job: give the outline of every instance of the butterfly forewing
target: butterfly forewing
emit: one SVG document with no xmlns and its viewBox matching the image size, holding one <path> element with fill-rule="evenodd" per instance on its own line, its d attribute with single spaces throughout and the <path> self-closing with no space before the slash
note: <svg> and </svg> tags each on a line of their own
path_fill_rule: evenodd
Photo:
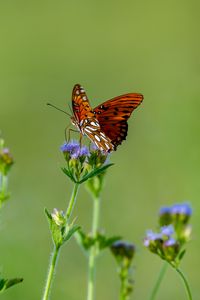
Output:
<svg viewBox="0 0 200 300">
<path fill-rule="evenodd" d="M 82 86 L 78 84 L 77 83 L 74 87 L 72 94 L 72 106 L 74 115 L 76 119 L 79 123 L 86 118 L 90 117 L 94 117 L 94 114 L 90 105 L 89 102 L 88 98 Z"/>
<path fill-rule="evenodd" d="M 72 95 L 72 106 L 74 114 L 74 117 L 76 121 L 75 123 L 76 125 L 79 129 L 81 133 L 87 135 L 90 140 L 101 150 L 108 152 L 112 151 L 114 150 L 114 146 L 111 141 L 109 137 L 107 137 L 101 129 L 101 127 L 89 103 L 89 101 L 85 92 L 83 88 L 78 84 L 74 86 L 74 87 Z"/>
</svg>

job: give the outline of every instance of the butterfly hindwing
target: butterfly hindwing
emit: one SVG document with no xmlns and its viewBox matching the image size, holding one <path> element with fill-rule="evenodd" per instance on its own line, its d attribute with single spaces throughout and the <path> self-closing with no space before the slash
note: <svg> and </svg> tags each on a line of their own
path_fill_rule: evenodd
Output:
<svg viewBox="0 0 200 300">
<path fill-rule="evenodd" d="M 82 131 L 85 135 L 89 136 L 88 137 L 97 147 L 99 149 L 106 152 L 109 152 L 114 150 L 114 146 L 112 143 L 111 139 L 105 135 L 105 134 L 101 129 L 100 125 L 97 119 L 95 118 L 87 118 L 89 119 L 85 119 L 82 124 Z"/>
<path fill-rule="evenodd" d="M 143 98 L 142 94 L 134 93 L 131 93 L 116 97 L 103 103 L 95 108 L 93 111 L 96 117 L 100 124 L 102 130 L 106 136 L 110 138 L 116 151 L 117 146 L 122 143 L 123 140 L 126 139 L 128 129 L 128 125 L 127 121 L 134 109 L 142 102 Z"/>
</svg>

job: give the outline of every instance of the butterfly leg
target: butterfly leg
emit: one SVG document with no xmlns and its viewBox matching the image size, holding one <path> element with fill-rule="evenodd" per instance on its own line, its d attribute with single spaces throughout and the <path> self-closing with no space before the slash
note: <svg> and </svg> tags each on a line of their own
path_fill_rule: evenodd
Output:
<svg viewBox="0 0 200 300">
<path fill-rule="evenodd" d="M 70 128 L 68 128 L 69 126 L 65 128 L 65 139 L 67 143 L 70 141 L 70 133 L 73 132 L 79 132 L 76 130 L 74 130 Z"/>
<path fill-rule="evenodd" d="M 89 141 L 89 151 L 93 150 L 92 149 L 92 143 L 93 142 Z"/>
<path fill-rule="evenodd" d="M 80 147 L 82 147 L 82 138 L 83 136 L 81 132 L 80 134 L 80 140 L 79 138 Z"/>
</svg>

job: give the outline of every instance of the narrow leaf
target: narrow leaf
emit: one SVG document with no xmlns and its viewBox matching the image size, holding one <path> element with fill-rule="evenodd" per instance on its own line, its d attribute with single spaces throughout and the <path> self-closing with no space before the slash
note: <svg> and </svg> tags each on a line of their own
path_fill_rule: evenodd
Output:
<svg viewBox="0 0 200 300">
<path fill-rule="evenodd" d="M 47 217 L 50 222 L 52 221 L 52 217 L 50 213 L 48 211 L 46 207 L 44 210 L 44 211 Z"/>
<path fill-rule="evenodd" d="M 108 164 L 102 167 L 97 168 L 90 172 L 79 181 L 79 183 L 82 183 L 87 180 L 93 177 L 98 175 L 103 172 L 111 166 L 115 164 L 112 163 L 110 164 Z"/>
<path fill-rule="evenodd" d="M 186 249 L 185 249 L 181 251 L 178 257 L 179 261 L 181 261 L 184 256 L 186 252 Z"/>
<path fill-rule="evenodd" d="M 0 292 L 1 294 L 4 290 L 9 288 L 23 281 L 23 278 L 19 278 L 7 279 L 2 279 L 4 278 L 0 279 Z"/>
<path fill-rule="evenodd" d="M 75 225 L 72 226 L 67 233 L 63 240 L 64 240 L 64 242 L 68 241 L 74 234 L 74 233 L 80 229 L 81 227 L 80 226 L 75 224 Z"/>
<path fill-rule="evenodd" d="M 74 182 L 77 183 L 77 182 L 70 171 L 65 168 L 61 168 L 61 169 L 64 173 L 65 174 Z"/>
</svg>

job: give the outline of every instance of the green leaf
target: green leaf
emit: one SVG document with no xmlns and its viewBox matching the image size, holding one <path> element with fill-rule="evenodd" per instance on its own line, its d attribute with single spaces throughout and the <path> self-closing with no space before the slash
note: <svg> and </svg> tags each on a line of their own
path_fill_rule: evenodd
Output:
<svg viewBox="0 0 200 300">
<path fill-rule="evenodd" d="M 74 224 L 75 225 L 70 225 L 69 228 L 65 234 L 64 238 L 63 236 L 63 241 L 65 242 L 69 240 L 75 233 L 76 232 L 82 228 L 78 225 Z"/>
<path fill-rule="evenodd" d="M 63 241 L 62 233 L 61 228 L 57 225 L 53 219 L 51 214 L 50 214 L 46 208 L 45 209 L 45 213 L 48 219 L 50 228 L 51 234 L 53 241 L 56 246 L 57 247 L 61 246 Z"/>
<path fill-rule="evenodd" d="M 23 281 L 23 278 L 17 278 L 9 279 L 5 279 L 1 278 L 0 281 L 0 292 L 1 294 L 4 290 L 9 288 Z"/>
<path fill-rule="evenodd" d="M 115 164 L 111 163 L 109 164 L 108 164 L 104 166 L 97 168 L 90 172 L 82 178 L 79 182 L 80 184 L 89 179 L 100 174 L 110 167 L 111 166 Z"/>
<path fill-rule="evenodd" d="M 44 210 L 44 211 L 48 219 L 48 221 L 52 222 L 50 221 L 52 221 L 52 217 L 50 213 L 48 211 L 46 207 Z"/>
<path fill-rule="evenodd" d="M 105 241 L 104 239 L 100 245 L 100 249 L 110 248 L 111 245 L 115 242 L 122 239 L 122 237 L 118 236 L 112 236 L 114 237 L 106 238 Z"/>
<path fill-rule="evenodd" d="M 65 174 L 75 183 L 77 183 L 76 179 L 74 178 L 72 174 L 69 170 L 65 168 L 61 168 L 64 173 Z"/>
<path fill-rule="evenodd" d="M 99 250 L 102 250 L 109 247 L 115 242 L 122 239 L 121 238 L 120 236 L 115 236 L 108 238 L 104 235 L 100 233 L 99 232 L 96 239 L 97 243 L 98 241 L 99 247 L 98 246 Z"/>
<path fill-rule="evenodd" d="M 6 281 L 8 281 L 2 278 L 1 280 L 0 278 L 0 292 L 1 292 L 5 289 L 6 285 Z"/>
<path fill-rule="evenodd" d="M 82 230 L 79 230 L 76 234 L 75 236 L 76 240 L 78 243 L 82 248 L 84 250 L 87 252 L 95 243 L 95 239 L 90 235 L 89 234 L 85 234 Z"/>
<path fill-rule="evenodd" d="M 95 238 L 90 235 L 91 234 L 86 234 L 81 230 L 79 230 L 76 235 L 76 239 L 79 245 L 82 247 L 84 251 L 88 252 L 88 250 L 96 244 L 98 251 L 108 248 L 116 241 L 121 239 L 121 237 L 117 236 L 115 236 L 107 238 L 104 234 L 98 233 L 96 237 Z"/>
<path fill-rule="evenodd" d="M 178 257 L 178 259 L 180 262 L 183 258 L 186 252 L 186 249 L 185 249 L 181 251 Z"/>
</svg>

